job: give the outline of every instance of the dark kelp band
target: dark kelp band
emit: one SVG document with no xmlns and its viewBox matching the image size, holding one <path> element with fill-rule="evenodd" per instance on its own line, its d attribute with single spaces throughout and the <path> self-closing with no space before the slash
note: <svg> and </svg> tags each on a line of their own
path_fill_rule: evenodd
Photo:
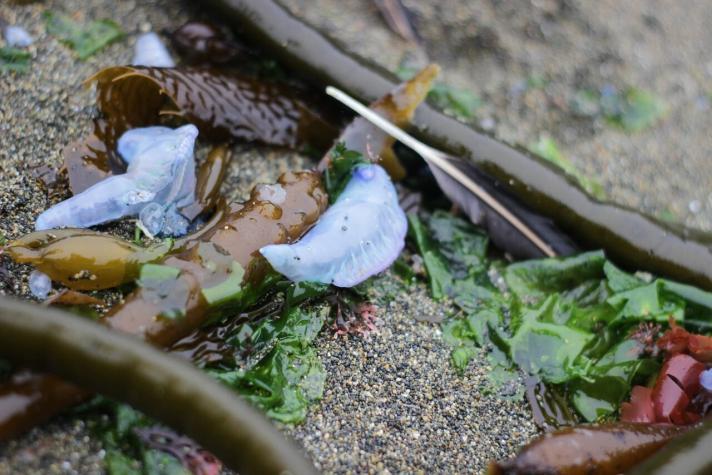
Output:
<svg viewBox="0 0 712 475">
<path fill-rule="evenodd" d="M 2 356 L 15 364 L 39 371 L 47 371 L 86 388 L 127 403 L 194 439 L 221 459 L 226 465 L 240 473 L 267 474 L 311 474 L 316 472 L 294 446 L 258 411 L 233 392 L 188 364 L 133 337 L 119 334 L 91 321 L 60 311 L 0 296 L 0 345 Z"/>
</svg>

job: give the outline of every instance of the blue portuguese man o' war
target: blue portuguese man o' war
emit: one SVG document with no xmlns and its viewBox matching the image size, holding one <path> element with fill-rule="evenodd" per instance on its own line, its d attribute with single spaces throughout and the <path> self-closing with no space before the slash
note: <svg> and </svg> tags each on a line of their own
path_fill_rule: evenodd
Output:
<svg viewBox="0 0 712 475">
<path fill-rule="evenodd" d="M 175 236 L 186 234 L 190 222 L 180 214 L 179 209 L 191 204 L 194 200 L 196 183 L 195 164 L 193 151 L 198 129 L 190 124 L 174 129 L 156 126 L 130 130 L 124 133 L 118 142 L 117 151 L 127 165 L 126 173 L 109 177 L 78 194 L 48 209 L 37 218 L 36 231 L 64 227 L 84 228 L 129 216 L 139 216 L 139 226 L 150 236 L 161 234 Z"/>
<path fill-rule="evenodd" d="M 295 282 L 305 281 L 318 282 L 343 287 L 352 287 L 389 267 L 403 249 L 407 230 L 407 217 L 400 207 L 396 190 L 385 170 L 378 165 L 364 164 L 356 167 L 348 184 L 337 200 L 322 216 L 318 222 L 301 240 L 294 244 L 270 245 L 260 249 L 261 254 L 267 259 L 274 269 Z"/>
</svg>

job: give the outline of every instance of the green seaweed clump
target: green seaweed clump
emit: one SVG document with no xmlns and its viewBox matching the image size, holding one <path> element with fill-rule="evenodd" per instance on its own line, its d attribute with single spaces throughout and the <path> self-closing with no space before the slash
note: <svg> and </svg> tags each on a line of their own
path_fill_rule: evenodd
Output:
<svg viewBox="0 0 712 475">
<path fill-rule="evenodd" d="M 410 218 L 422 234 L 429 232 L 427 241 L 422 237 L 414 241 L 424 259 L 434 297 L 444 294 L 451 298 L 456 312 L 442 323 L 444 340 L 453 347 L 452 361 L 457 370 L 464 371 L 472 357 L 479 351 L 487 351 L 489 360 L 496 367 L 520 370 L 532 380 L 543 383 L 562 394 L 583 420 L 592 421 L 610 418 L 615 415 L 634 384 L 644 383 L 658 371 L 662 356 L 654 343 L 672 320 L 692 330 L 707 332 L 712 328 L 712 295 L 697 288 L 644 274 L 628 274 L 609 262 L 601 251 L 588 252 L 573 257 L 532 260 L 509 264 L 499 261 L 486 261 L 486 238 L 463 220 L 439 211 L 424 225 L 416 216 Z"/>
</svg>

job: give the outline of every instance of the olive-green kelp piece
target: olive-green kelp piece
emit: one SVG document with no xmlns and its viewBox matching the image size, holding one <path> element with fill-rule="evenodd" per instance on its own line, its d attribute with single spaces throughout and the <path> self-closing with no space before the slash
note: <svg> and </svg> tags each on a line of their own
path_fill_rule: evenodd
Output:
<svg viewBox="0 0 712 475">
<path fill-rule="evenodd" d="M 194 439 L 238 473 L 267 474 L 311 474 L 315 472 L 293 444 L 289 442 L 259 412 L 222 385 L 184 362 L 132 337 L 114 332 L 94 322 L 60 311 L 0 296 L 0 355 L 15 364 L 41 371 L 48 371 L 89 389 L 129 404 Z"/>
<path fill-rule="evenodd" d="M 712 419 L 708 418 L 702 425 L 684 434 L 677 437 L 653 456 L 629 472 L 630 475 L 708 475 L 712 473 L 712 455 L 710 451 L 712 447 Z"/>
<path fill-rule="evenodd" d="M 555 220 L 557 225 L 585 246 L 604 249 L 609 257 L 624 267 L 646 270 L 712 290 L 712 235 L 681 227 L 669 226 L 629 208 L 600 202 L 586 194 L 576 183 L 574 178 L 566 175 L 553 165 L 526 152 L 509 147 L 430 107 L 424 106 L 417 111 L 414 121 L 418 128 L 416 135 L 426 142 L 451 154 L 469 158 L 498 181 L 499 186 L 510 192 L 533 210 Z M 210 0 L 201 4 L 210 3 L 225 21 L 229 21 L 255 44 L 261 46 L 274 57 L 300 73 L 303 77 L 321 87 L 332 84 L 364 102 L 380 96 L 397 82 L 395 76 L 345 52 L 321 33 L 294 16 L 274 0 Z"/>
</svg>

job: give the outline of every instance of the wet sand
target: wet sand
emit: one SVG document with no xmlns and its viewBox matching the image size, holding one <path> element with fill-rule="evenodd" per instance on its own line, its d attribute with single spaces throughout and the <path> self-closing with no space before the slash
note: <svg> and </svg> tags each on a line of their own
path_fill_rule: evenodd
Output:
<svg viewBox="0 0 712 475">
<path fill-rule="evenodd" d="M 684 8 L 673 1 L 650 2 L 601 2 L 545 1 L 492 2 L 484 0 L 404 1 L 413 8 L 425 48 L 412 47 L 389 31 L 369 2 L 361 0 L 288 0 L 294 11 L 346 43 L 353 50 L 395 70 L 404 57 L 417 64 L 427 56 L 443 65 L 445 82 L 472 90 L 484 100 L 473 121 L 506 141 L 529 144 L 545 133 L 559 141 L 562 151 L 585 173 L 598 177 L 614 200 L 655 213 L 666 213 L 695 226 L 712 229 L 712 164 L 706 156 L 711 142 L 708 92 L 712 90 L 712 54 L 704 50 L 712 36 L 706 27 L 712 16 L 704 1 L 690 1 Z M 448 348 L 441 342 L 439 325 L 418 320 L 442 318 L 449 306 L 431 301 L 423 284 L 409 290 L 399 290 L 393 300 L 378 307 L 378 331 L 369 337 L 337 336 L 327 329 L 316 342 L 328 376 L 323 400 L 311 410 L 304 425 L 283 428 L 300 442 L 317 467 L 326 472 L 414 472 L 445 473 L 482 471 L 489 459 L 507 456 L 537 433 L 525 403 L 506 388 L 492 391 L 488 383 L 488 368 L 484 358 L 476 358 L 463 376 L 450 368 Z M 37 214 L 62 196 L 50 198 L 33 176 L 33 167 L 45 164 L 59 166 L 62 146 L 86 133 L 95 112 L 93 92 L 82 89 L 81 82 L 101 67 L 129 62 L 138 32 L 175 27 L 195 15 L 188 2 L 162 0 L 157 2 L 93 0 L 44 1 L 26 6 L 0 5 L 0 17 L 28 28 L 35 38 L 31 73 L 21 76 L 0 73 L 0 233 L 11 239 L 31 230 Z M 103 449 L 83 420 L 68 415 L 0 448 L 0 473 L 102 473 Z M 575 117 L 568 103 L 578 89 L 609 84 L 638 86 L 653 91 L 668 104 L 668 113 L 657 126 L 629 135 L 600 122 Z M 77 61 L 68 48 L 45 34 L 41 13 L 46 10 L 81 11 L 86 19 L 100 19 L 108 14 L 128 32 L 127 38 L 104 49 L 86 62 Z M 232 199 L 243 198 L 254 183 L 272 181 L 283 171 L 311 166 L 312 162 L 299 154 L 241 145 L 223 190 Z M 0 293 L 28 298 L 28 267 L 10 265 L 11 279 L 0 283 Z M 126 237 L 133 232 L 133 223 L 129 221 L 104 228 Z M 543 85 L 533 87 L 532 78 L 544 78 Z"/>
</svg>

